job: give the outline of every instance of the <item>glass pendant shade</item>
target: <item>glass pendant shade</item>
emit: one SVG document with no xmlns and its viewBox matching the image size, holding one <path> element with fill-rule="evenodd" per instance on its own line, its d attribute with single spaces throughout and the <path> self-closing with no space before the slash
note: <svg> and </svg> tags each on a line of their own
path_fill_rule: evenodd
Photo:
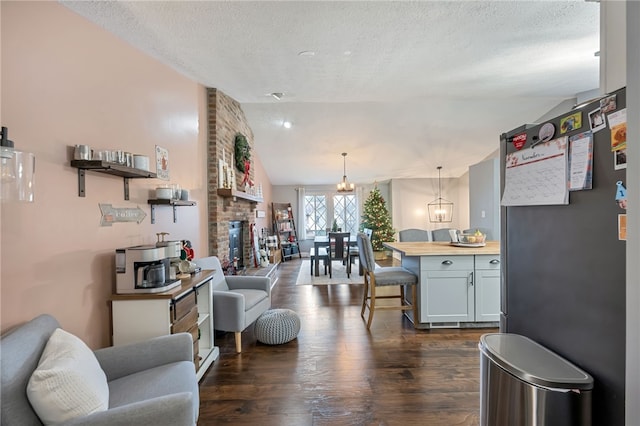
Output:
<svg viewBox="0 0 640 426">
<path fill-rule="evenodd" d="M 32 153 L 15 150 L 13 142 L 8 139 L 8 131 L 6 127 L 2 127 L 1 133 L 0 150 L 0 201 L 5 202 L 19 201 L 24 202 L 34 202 L 35 161 L 35 157 Z"/>
<path fill-rule="evenodd" d="M 438 198 L 428 204 L 429 221 L 433 223 L 443 223 L 452 222 L 453 212 L 453 203 L 441 197 L 441 184 L 440 171 L 443 166 L 438 166 Z"/>
</svg>

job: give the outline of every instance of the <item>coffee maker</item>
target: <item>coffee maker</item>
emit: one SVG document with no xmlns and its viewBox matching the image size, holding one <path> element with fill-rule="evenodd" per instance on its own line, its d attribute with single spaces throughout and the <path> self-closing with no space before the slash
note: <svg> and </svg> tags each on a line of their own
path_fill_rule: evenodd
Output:
<svg viewBox="0 0 640 426">
<path fill-rule="evenodd" d="M 116 293 L 157 293 L 167 291 L 182 284 L 178 279 L 170 279 L 170 260 L 175 257 L 175 246 L 157 247 L 153 245 L 141 245 L 116 250 Z"/>
</svg>

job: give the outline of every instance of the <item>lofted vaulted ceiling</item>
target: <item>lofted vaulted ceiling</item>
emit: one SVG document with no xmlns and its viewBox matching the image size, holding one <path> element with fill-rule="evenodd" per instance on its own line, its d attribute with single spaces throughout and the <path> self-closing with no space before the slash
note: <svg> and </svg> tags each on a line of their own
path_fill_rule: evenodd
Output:
<svg viewBox="0 0 640 426">
<path fill-rule="evenodd" d="M 342 177 L 342 152 L 347 152 L 347 174 L 350 181 L 366 183 L 394 178 L 437 177 L 437 165 L 443 165 L 442 177 L 458 177 L 498 148 L 498 134 L 536 119 L 565 99 L 599 87 L 599 58 L 593 54 L 599 50 L 599 3 L 582 1 L 507 1 L 475 1 L 195 1 L 108 1 L 61 2 L 67 7 L 185 75 L 206 86 L 219 89 L 241 103 L 255 137 L 255 148 L 273 185 L 334 184 Z M 282 126 L 285 121 L 292 122 L 290 130 Z M 282 93 L 280 101 L 269 94 Z"/>
</svg>

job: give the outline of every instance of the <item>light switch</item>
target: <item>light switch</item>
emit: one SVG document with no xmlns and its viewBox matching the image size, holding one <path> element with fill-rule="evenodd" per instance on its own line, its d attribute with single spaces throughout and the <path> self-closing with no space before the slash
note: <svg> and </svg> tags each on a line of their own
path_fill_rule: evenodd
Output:
<svg viewBox="0 0 640 426">
<path fill-rule="evenodd" d="M 483 209 L 481 212 L 481 218 L 485 218 L 486 217 L 486 213 Z"/>
</svg>

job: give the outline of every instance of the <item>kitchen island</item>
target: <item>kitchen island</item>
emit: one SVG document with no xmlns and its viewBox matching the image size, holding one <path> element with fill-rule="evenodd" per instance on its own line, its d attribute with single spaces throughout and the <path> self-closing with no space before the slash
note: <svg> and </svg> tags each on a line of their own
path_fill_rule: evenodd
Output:
<svg viewBox="0 0 640 426">
<path fill-rule="evenodd" d="M 418 319 L 410 318 L 416 328 L 481 327 L 495 327 L 499 326 L 500 310 L 500 247 L 498 241 L 488 241 L 484 247 L 458 247 L 446 242 L 384 242 L 385 247 L 401 254 L 401 265 L 418 276 L 417 301 Z"/>
</svg>

